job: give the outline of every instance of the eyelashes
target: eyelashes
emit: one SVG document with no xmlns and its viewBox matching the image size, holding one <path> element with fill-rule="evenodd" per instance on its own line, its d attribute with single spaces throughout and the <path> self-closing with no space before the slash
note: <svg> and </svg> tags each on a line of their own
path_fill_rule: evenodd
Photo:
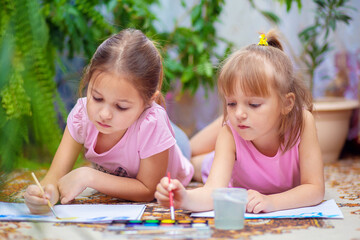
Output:
<svg viewBox="0 0 360 240">
<path fill-rule="evenodd" d="M 102 98 L 98 98 L 94 96 L 93 95 L 93 99 L 97 102 L 101 102 L 102 100 Z"/>
<path fill-rule="evenodd" d="M 130 108 L 125 108 L 120 106 L 116 104 L 116 109 L 117 109 L 121 111 L 125 111 L 129 109 Z M 104 100 L 101 98 L 97 98 L 99 97 L 92 96 L 94 100 L 94 101 L 98 102 L 102 102 Z"/>
<path fill-rule="evenodd" d="M 128 108 L 124 108 L 118 105 L 116 105 L 117 109 L 121 111 L 125 111 L 129 109 Z"/>
<path fill-rule="evenodd" d="M 252 108 L 257 108 L 261 106 L 261 104 L 259 103 L 248 103 L 248 105 Z M 226 104 L 228 105 L 226 106 L 230 107 L 234 107 L 238 104 L 234 102 L 230 102 Z"/>
</svg>

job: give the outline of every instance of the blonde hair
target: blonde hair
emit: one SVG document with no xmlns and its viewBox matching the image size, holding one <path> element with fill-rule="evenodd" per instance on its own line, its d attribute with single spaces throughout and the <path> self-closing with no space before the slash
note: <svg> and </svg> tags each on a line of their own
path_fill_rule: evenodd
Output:
<svg viewBox="0 0 360 240">
<path fill-rule="evenodd" d="M 226 59 L 219 73 L 218 80 L 218 89 L 224 105 L 224 122 L 227 118 L 227 111 L 225 97 L 233 95 L 237 87 L 240 87 L 242 91 L 249 95 L 262 96 L 264 97 L 269 96 L 271 89 L 274 89 L 283 107 L 286 94 L 292 92 L 295 96 L 295 101 L 294 106 L 289 113 L 281 115 L 281 121 L 279 129 L 280 142 L 283 152 L 294 146 L 299 137 L 303 129 L 303 108 L 305 107 L 312 112 L 312 99 L 311 94 L 302 80 L 295 76 L 292 63 L 288 56 L 284 53 L 283 48 L 276 33 L 273 29 L 266 34 L 268 46 L 264 46 L 252 44 L 235 52 Z"/>
<path fill-rule="evenodd" d="M 161 93 L 161 89 L 163 80 L 163 72 L 162 59 L 160 54 L 154 43 L 147 38 L 140 30 L 132 29 L 125 29 L 107 39 L 98 47 L 89 64 L 85 69 L 79 90 L 80 95 L 85 87 L 86 87 L 93 78 L 94 72 L 107 72 L 117 74 L 125 77 L 138 91 L 144 102 L 144 103 L 148 103 L 154 94 L 159 90 L 159 93 L 155 101 L 161 105 L 165 105 L 164 99 Z"/>
</svg>

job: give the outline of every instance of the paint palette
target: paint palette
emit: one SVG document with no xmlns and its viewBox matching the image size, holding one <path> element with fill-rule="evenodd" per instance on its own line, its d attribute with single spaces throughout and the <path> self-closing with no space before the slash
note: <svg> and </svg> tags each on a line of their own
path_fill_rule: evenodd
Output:
<svg viewBox="0 0 360 240">
<path fill-rule="evenodd" d="M 207 220 L 174 220 L 167 219 L 163 220 L 125 220 L 113 221 L 112 225 L 108 226 L 107 230 L 112 233 L 119 237 L 134 239 L 151 238 L 168 238 L 170 237 L 174 239 L 179 238 L 207 238 L 211 237 L 212 230 L 209 225 Z"/>
<path fill-rule="evenodd" d="M 166 229 L 175 228 L 179 229 L 182 228 L 193 228 L 202 229 L 206 228 L 207 229 L 209 228 L 208 221 L 206 220 L 174 220 L 167 219 L 163 220 L 117 220 L 113 221 L 113 224 L 109 226 L 108 230 L 114 230 L 127 229 L 125 230 L 132 229 L 130 230 L 139 229 L 153 229 L 168 228 Z"/>
</svg>

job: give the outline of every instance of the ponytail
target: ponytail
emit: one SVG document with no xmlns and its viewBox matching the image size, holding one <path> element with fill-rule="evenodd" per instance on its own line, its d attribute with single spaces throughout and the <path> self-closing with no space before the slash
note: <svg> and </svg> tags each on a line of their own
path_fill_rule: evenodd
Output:
<svg viewBox="0 0 360 240">
<path fill-rule="evenodd" d="M 277 32 L 275 30 L 271 30 L 266 34 L 268 45 L 270 46 L 278 49 L 282 51 L 283 51 L 283 48 L 281 42 L 280 43 L 279 38 Z"/>
</svg>

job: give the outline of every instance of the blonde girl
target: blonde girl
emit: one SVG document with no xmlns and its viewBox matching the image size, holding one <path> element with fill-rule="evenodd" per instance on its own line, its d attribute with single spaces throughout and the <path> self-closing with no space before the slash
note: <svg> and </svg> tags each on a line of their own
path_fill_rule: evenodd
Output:
<svg viewBox="0 0 360 240">
<path fill-rule="evenodd" d="M 45 177 L 41 182 L 45 190 L 45 197 L 36 185 L 30 185 L 24 194 L 25 202 L 32 213 L 43 213 L 48 211 L 46 198 L 54 205 L 60 200 L 61 204 L 69 203 L 85 189 L 89 187 L 108 195 L 119 198 L 134 201 L 153 201 L 157 183 L 168 171 L 184 185 L 189 183 L 193 174 L 193 168 L 190 162 L 184 157 L 176 143 L 173 130 L 165 110 L 160 104 L 162 99 L 160 91 L 162 83 L 162 59 L 156 47 L 140 30 L 126 29 L 104 41 L 97 49 L 91 61 L 84 74 L 80 89 L 86 87 L 86 97 L 79 99 L 69 115 L 63 137 L 55 155 L 50 168 Z M 86 159 L 93 163 L 93 167 L 82 167 L 71 170 L 82 148 Z"/>
<path fill-rule="evenodd" d="M 324 194 L 323 165 L 313 117 L 311 113 L 312 107 L 310 93 L 298 78 L 294 76 L 293 67 L 291 61 L 284 52 L 281 44 L 275 33 L 271 31 L 267 35 L 267 41 L 264 35 L 259 44 L 253 44 L 233 53 L 225 62 L 219 74 L 218 81 L 218 90 L 224 104 L 224 113 L 222 127 L 218 119 L 213 123 L 192 141 L 192 146 L 198 154 L 204 153 L 212 149 L 213 144 L 211 140 L 216 138 L 215 154 L 198 157 L 193 160 L 195 167 L 195 176 L 201 177 L 206 184 L 202 187 L 192 190 L 186 190 L 180 181 L 174 180 L 169 184 L 167 178 L 163 178 L 158 185 L 155 196 L 160 204 L 168 206 L 168 191 L 173 190 L 175 207 L 196 211 L 204 211 L 214 209 L 211 194 L 214 189 L 224 187 L 240 187 L 248 190 L 247 212 L 260 213 L 314 205 L 322 201 Z"/>
</svg>

